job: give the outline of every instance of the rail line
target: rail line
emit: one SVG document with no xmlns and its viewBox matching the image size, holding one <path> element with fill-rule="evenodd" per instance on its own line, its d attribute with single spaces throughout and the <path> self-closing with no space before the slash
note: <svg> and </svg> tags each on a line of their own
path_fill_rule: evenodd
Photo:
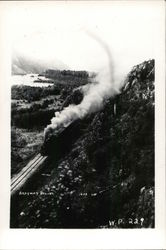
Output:
<svg viewBox="0 0 166 250">
<path fill-rule="evenodd" d="M 20 173 L 12 178 L 11 185 L 11 195 L 12 195 L 23 186 L 26 182 L 39 168 L 45 160 L 46 160 L 47 156 L 43 156 L 40 154 L 38 154 L 22 169 Z"/>
<path fill-rule="evenodd" d="M 23 168 L 19 173 L 20 174 L 18 174 L 11 179 L 11 186 L 15 183 L 18 178 L 27 171 L 27 168 L 31 166 L 31 165 L 37 161 L 37 159 L 42 155 L 38 154 Z"/>
<path fill-rule="evenodd" d="M 38 161 L 37 159 L 36 162 L 31 165 L 25 172 L 24 170 L 24 173 L 17 177 L 15 181 L 11 184 L 11 189 L 15 188 L 20 182 L 22 180 L 23 180 L 24 177 L 28 175 L 27 174 L 31 172 L 32 168 L 33 170 L 35 166 L 39 163 L 42 158 L 43 157 L 39 157 Z"/>
</svg>

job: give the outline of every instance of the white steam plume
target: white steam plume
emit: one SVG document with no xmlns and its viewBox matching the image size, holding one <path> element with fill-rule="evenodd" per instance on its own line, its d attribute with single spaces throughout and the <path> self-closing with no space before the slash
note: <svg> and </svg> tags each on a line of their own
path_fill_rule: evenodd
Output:
<svg viewBox="0 0 166 250">
<path fill-rule="evenodd" d="M 103 41 L 96 36 L 88 32 L 88 36 L 89 35 L 99 43 L 104 49 L 107 54 L 108 58 L 108 63 L 106 67 L 98 74 L 96 78 L 97 82 L 96 84 L 90 84 L 87 88 L 86 86 L 82 88 L 84 95 L 84 97 L 82 101 L 79 105 L 70 105 L 60 112 L 56 112 L 55 115 L 56 116 L 51 119 L 51 124 L 46 127 L 44 131 L 45 135 L 45 136 L 51 132 L 51 133 L 57 130 L 58 128 L 67 126 L 69 124 L 73 121 L 83 118 L 88 114 L 95 112 L 99 110 L 103 107 L 104 100 L 112 96 L 118 92 L 118 89 L 115 88 L 114 81 L 114 72 L 112 56 L 108 47 Z"/>
</svg>

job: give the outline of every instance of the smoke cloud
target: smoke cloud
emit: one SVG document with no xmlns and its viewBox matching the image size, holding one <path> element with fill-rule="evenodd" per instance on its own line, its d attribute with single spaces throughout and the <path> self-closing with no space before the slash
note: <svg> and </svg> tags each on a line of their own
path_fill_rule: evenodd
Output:
<svg viewBox="0 0 166 250">
<path fill-rule="evenodd" d="M 72 122 L 78 119 L 82 119 L 83 118 L 88 114 L 98 111 L 102 108 L 105 100 L 114 95 L 118 93 L 118 89 L 115 84 L 114 79 L 114 70 L 112 57 L 108 45 L 106 44 L 100 39 L 95 35 L 88 32 L 88 35 L 92 37 L 93 39 L 99 43 L 107 54 L 108 57 L 108 61 L 106 66 L 101 70 L 100 71 L 96 77 L 96 83 L 86 85 L 86 86 L 82 87 L 82 92 L 83 90 L 84 97 L 81 103 L 77 105 L 70 105 L 60 112 L 56 112 L 54 117 L 51 120 L 51 124 L 46 127 L 44 131 L 45 136 L 47 136 L 51 131 L 51 134 L 55 132 L 61 127 L 65 127 Z"/>
</svg>

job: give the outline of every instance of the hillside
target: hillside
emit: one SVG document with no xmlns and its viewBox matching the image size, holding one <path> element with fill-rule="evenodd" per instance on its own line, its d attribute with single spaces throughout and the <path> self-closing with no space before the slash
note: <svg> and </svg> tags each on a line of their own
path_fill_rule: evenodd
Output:
<svg viewBox="0 0 166 250">
<path fill-rule="evenodd" d="M 58 159 L 51 155 L 45 167 L 50 170 L 50 176 L 38 189 L 38 191 L 53 195 L 36 196 L 22 209 L 22 213 L 17 222 L 19 227 L 53 228 L 150 228 L 154 227 L 154 60 L 150 60 L 134 67 L 128 75 L 120 94 L 106 101 L 103 110 L 89 116 L 81 121 L 76 121 L 80 124 L 80 135 L 73 141 L 74 131 L 70 133 L 70 138 L 63 137 L 62 145 L 68 145 L 68 151 L 64 151 L 62 155 Z"/>
<path fill-rule="evenodd" d="M 51 67 L 54 69 L 57 69 L 66 68 L 66 65 L 65 65 L 60 61 L 57 59 L 53 60 L 55 61 L 47 62 L 42 60 L 38 60 L 25 56 L 15 53 L 12 57 L 12 74 L 27 74 L 31 73 L 35 74 L 39 74 L 43 72 Z"/>
</svg>

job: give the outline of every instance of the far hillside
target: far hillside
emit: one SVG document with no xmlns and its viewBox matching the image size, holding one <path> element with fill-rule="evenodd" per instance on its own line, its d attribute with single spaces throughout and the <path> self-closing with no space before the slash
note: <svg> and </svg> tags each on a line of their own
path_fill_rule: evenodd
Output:
<svg viewBox="0 0 166 250">
<path fill-rule="evenodd" d="M 88 83 L 93 81 L 95 76 L 95 73 L 91 73 L 91 74 L 86 71 L 82 71 L 66 70 L 60 70 L 48 69 L 42 74 L 40 75 L 44 75 L 46 78 L 50 78 L 53 79 L 55 83 L 67 84 L 74 85 L 84 85 Z"/>
</svg>

